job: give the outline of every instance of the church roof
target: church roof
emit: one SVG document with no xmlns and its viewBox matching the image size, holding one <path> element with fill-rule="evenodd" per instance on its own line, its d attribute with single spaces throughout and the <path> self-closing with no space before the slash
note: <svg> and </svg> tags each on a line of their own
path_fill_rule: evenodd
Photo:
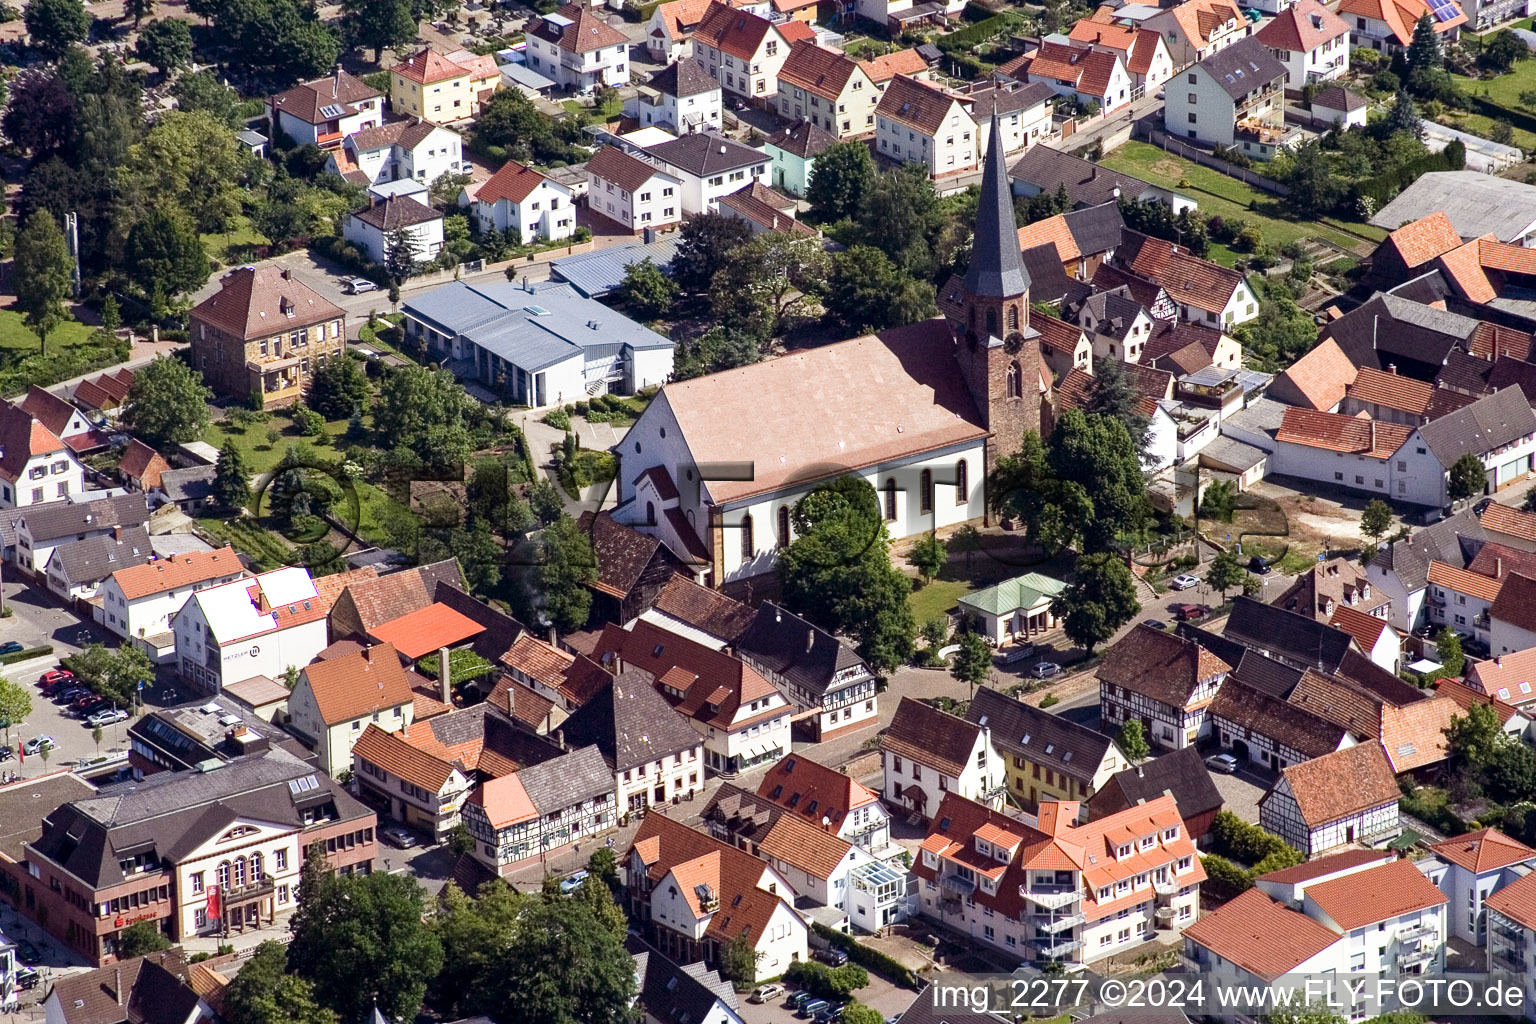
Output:
<svg viewBox="0 0 1536 1024">
<path fill-rule="evenodd" d="M 997 298 L 1023 295 L 1029 287 L 1029 277 L 1024 267 L 1018 242 L 1008 169 L 1005 161 L 1002 135 L 995 112 L 992 118 L 988 151 L 974 231 L 972 251 L 964 279 L 964 290 L 974 296 Z"/>
</svg>

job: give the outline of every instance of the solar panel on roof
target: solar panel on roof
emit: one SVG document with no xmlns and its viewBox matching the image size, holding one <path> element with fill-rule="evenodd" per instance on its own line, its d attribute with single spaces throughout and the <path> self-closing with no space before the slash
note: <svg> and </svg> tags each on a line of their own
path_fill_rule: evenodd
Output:
<svg viewBox="0 0 1536 1024">
<path fill-rule="evenodd" d="M 333 104 L 320 107 L 320 113 L 327 118 L 333 118 L 341 116 L 343 112 L 343 107 Z"/>
<path fill-rule="evenodd" d="M 1458 13 L 1452 0 L 1428 0 L 1431 11 L 1437 21 L 1446 22 L 1454 19 Z"/>
</svg>

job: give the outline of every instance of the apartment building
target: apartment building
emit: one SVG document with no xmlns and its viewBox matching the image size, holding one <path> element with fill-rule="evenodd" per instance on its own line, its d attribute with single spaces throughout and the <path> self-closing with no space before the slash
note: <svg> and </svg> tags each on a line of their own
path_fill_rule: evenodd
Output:
<svg viewBox="0 0 1536 1024">
<path fill-rule="evenodd" d="M 710 74 L 732 98 L 762 106 L 771 103 L 779 89 L 778 74 L 789 54 L 790 41 L 784 33 L 784 26 L 776 24 L 766 18 L 716 2 L 711 4 L 692 33 L 693 56 L 706 66 Z"/>
<path fill-rule="evenodd" d="M 1448 897 L 1448 934 L 1478 946 L 1487 945 L 1489 921 L 1487 904 L 1491 896 L 1529 874 L 1536 865 L 1536 850 L 1492 828 L 1485 828 L 1431 844 L 1430 855 L 1416 861 L 1416 866 Z"/>
<path fill-rule="evenodd" d="M 1288 69 L 1256 37 L 1248 37 L 1199 62 L 1167 85 L 1164 115 L 1165 129 L 1171 134 L 1214 146 L 1237 149 L 1253 159 L 1268 160 L 1279 150 L 1290 146 L 1299 136 L 1298 130 L 1286 128 L 1284 117 L 1284 90 Z"/>
<path fill-rule="evenodd" d="M 831 133 L 840 140 L 873 133 L 875 129 L 875 108 L 882 94 L 860 64 L 839 51 L 827 50 L 812 40 L 793 45 L 780 70 L 777 109 L 780 116 L 789 121 L 806 120 Z"/>
<path fill-rule="evenodd" d="M 883 797 L 894 807 L 917 817 L 930 818 L 950 792 L 992 807 L 1001 806 L 1007 783 L 1003 762 L 993 748 L 989 728 L 946 713 L 918 700 L 903 696 L 890 725 L 880 739 L 883 770 Z"/>
<path fill-rule="evenodd" d="M 964 98 L 926 82 L 899 75 L 891 80 L 876 106 L 877 153 L 898 164 L 916 162 L 924 165 L 932 178 L 972 170 L 978 166 L 981 151 L 979 129 Z"/>
<path fill-rule="evenodd" d="M 428 47 L 390 69 L 390 106 L 395 113 L 435 124 L 453 124 L 476 116 L 483 101 L 501 85 L 501 76 L 495 58 L 489 55 L 477 55 L 462 49 L 444 55 Z"/>
<path fill-rule="evenodd" d="M 651 228 L 667 228 L 680 223 L 683 213 L 681 180 L 649 162 L 613 146 L 604 146 L 586 164 L 588 208 L 635 233 Z"/>
</svg>

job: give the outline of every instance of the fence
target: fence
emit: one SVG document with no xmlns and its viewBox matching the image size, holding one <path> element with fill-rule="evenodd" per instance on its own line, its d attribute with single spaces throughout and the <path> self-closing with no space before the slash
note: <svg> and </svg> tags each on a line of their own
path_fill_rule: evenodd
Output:
<svg viewBox="0 0 1536 1024">
<path fill-rule="evenodd" d="M 1279 196 L 1286 196 L 1289 192 L 1289 187 L 1248 169 L 1240 167 L 1216 156 L 1210 152 L 1168 135 L 1144 122 L 1138 122 L 1138 128 L 1143 130 L 1148 141 L 1164 150 L 1237 179 L 1257 189 Z"/>
</svg>

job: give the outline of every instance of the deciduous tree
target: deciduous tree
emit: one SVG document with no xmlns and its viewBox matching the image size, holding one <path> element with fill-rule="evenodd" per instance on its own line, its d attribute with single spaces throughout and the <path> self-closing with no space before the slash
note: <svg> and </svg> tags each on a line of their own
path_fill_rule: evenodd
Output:
<svg viewBox="0 0 1536 1024">
<path fill-rule="evenodd" d="M 1141 466 L 1150 469 L 1154 455 L 1150 450 L 1150 418 L 1138 411 L 1141 397 L 1124 363 L 1117 359 L 1106 358 L 1095 360 L 1093 389 L 1086 407 L 1087 412 L 1109 417 L 1122 425 L 1129 436 Z"/>
<path fill-rule="evenodd" d="M 907 564 L 917 569 L 922 580 L 925 584 L 932 581 L 943 568 L 947 557 L 947 544 L 931 531 L 914 542 L 907 559 Z"/>
<path fill-rule="evenodd" d="M 1372 499 L 1363 510 L 1361 518 L 1361 533 L 1373 542 L 1377 542 L 1391 528 L 1393 517 L 1392 508 L 1382 499 Z"/>
<path fill-rule="evenodd" d="M 1146 737 L 1143 723 L 1138 719 L 1129 719 L 1122 726 L 1117 736 L 1117 743 L 1122 751 L 1131 762 L 1136 763 L 1146 759 L 1150 754 L 1150 747 Z"/>
<path fill-rule="evenodd" d="M 1206 584 L 1220 592 L 1222 599 L 1225 600 L 1226 590 L 1241 585 L 1245 572 L 1244 567 L 1236 554 L 1228 549 L 1217 553 L 1207 570 L 1205 577 Z"/>
<path fill-rule="evenodd" d="M 41 350 L 46 355 L 46 337 L 66 319 L 65 303 L 72 291 L 71 275 L 73 264 L 63 235 L 53 215 L 44 210 L 38 210 L 28 217 L 17 239 L 14 272 L 17 309 L 23 314 L 26 325 L 38 336 Z"/>
<path fill-rule="evenodd" d="M 737 329 L 766 341 L 781 332 L 787 319 L 812 307 L 825 288 L 830 262 L 819 238 L 795 236 L 777 232 L 765 232 L 731 251 L 710 283 L 711 307 L 728 329 Z"/>
<path fill-rule="evenodd" d="M 344 32 L 351 45 L 374 48 L 374 64 L 381 62 L 383 48 L 399 48 L 414 42 L 418 27 L 410 0 L 343 0 L 341 7 Z"/>
<path fill-rule="evenodd" d="M 92 18 L 86 11 L 82 0 L 28 0 L 24 15 L 24 21 L 32 45 L 47 58 L 58 59 L 74 45 L 85 41 L 89 34 Z"/>
<path fill-rule="evenodd" d="M 895 264 L 914 277 L 925 278 L 930 277 L 937 265 L 933 241 L 944 219 L 932 181 L 924 164 L 908 163 L 897 169 L 879 175 L 867 194 L 859 215 L 861 235 L 865 242 L 882 250 Z"/>
<path fill-rule="evenodd" d="M 188 23 L 180 19 L 168 18 L 154 21 L 142 31 L 136 45 L 136 52 L 139 57 L 166 75 L 191 63 L 193 56 L 193 41 Z"/>
<path fill-rule="evenodd" d="M 1474 453 L 1467 453 L 1458 458 L 1449 469 L 1447 489 L 1448 496 L 1454 501 L 1465 500 L 1483 492 L 1486 488 L 1487 472 L 1482 460 Z"/>
<path fill-rule="evenodd" d="M 287 951 L 284 945 L 274 940 L 268 940 L 260 944 L 224 991 L 225 1014 L 230 1024 L 337 1024 L 336 1014 L 316 1002 L 312 985 L 302 978 L 287 972 Z"/>
<path fill-rule="evenodd" d="M 714 275 L 724 264 L 728 254 L 752 238 L 751 228 L 744 220 L 715 212 L 709 212 L 691 218 L 680 228 L 678 245 L 670 269 L 671 274 L 683 288 L 692 291 L 701 291 L 709 287 Z"/>
<path fill-rule="evenodd" d="M 618 290 L 618 297 L 630 307 L 641 319 L 650 320 L 663 316 L 669 311 L 680 290 L 679 285 L 658 267 L 649 256 L 642 260 L 627 264 L 623 281 Z"/>
<path fill-rule="evenodd" d="M 11 83 L 4 115 L 0 123 L 7 138 L 37 162 L 63 150 L 73 142 L 76 125 L 76 100 L 58 73 L 52 68 L 33 67 L 22 70 Z"/>
<path fill-rule="evenodd" d="M 144 18 L 151 16 L 154 12 L 156 0 L 124 0 L 123 8 L 124 16 L 133 18 L 133 26 L 137 29 Z"/>
<path fill-rule="evenodd" d="M 1447 626 L 1441 630 L 1436 639 L 1437 657 L 1442 667 L 1441 671 L 1446 677 L 1459 678 L 1465 665 L 1465 658 L 1460 635 Z"/>
<path fill-rule="evenodd" d="M 862 141 L 841 141 L 832 144 L 816 156 L 805 196 L 813 213 L 824 223 L 856 218 L 878 174 L 868 145 Z"/>
<path fill-rule="evenodd" d="M 865 245 L 856 245 L 831 257 L 831 270 L 824 304 L 829 318 L 847 333 L 854 334 L 871 332 L 915 322 L 938 314 L 932 284 L 918 281 L 904 273 L 879 249 Z"/>
<path fill-rule="evenodd" d="M 1122 535 L 1142 530 L 1150 513 L 1144 476 L 1131 437 L 1122 424 L 1114 419 L 1073 409 L 1061 415 L 1053 431 L 1046 461 L 1055 479 L 1077 488 L 1076 492 L 1091 497 L 1086 518 L 1081 521 L 1081 534 L 1087 551 L 1103 551 Z"/>
<path fill-rule="evenodd" d="M 152 447 L 161 448 L 199 439 L 207 429 L 209 421 L 208 403 L 213 392 L 203 384 L 201 374 L 193 370 L 184 362 L 172 356 L 162 356 L 136 371 L 122 416 L 124 426 Z"/>
<path fill-rule="evenodd" d="M 167 298 L 195 290 L 205 283 L 210 273 L 210 266 L 197 227 L 185 212 L 173 206 L 155 208 L 129 231 L 124 256 L 129 277 L 147 297 L 158 291 Z"/>
<path fill-rule="evenodd" d="M 552 624 L 563 630 L 578 629 L 585 625 L 590 613 L 592 593 L 589 586 L 597 577 L 598 562 L 589 537 L 571 517 L 562 515 L 545 528 L 537 540 L 520 544 L 516 552 L 517 560 L 523 564 L 522 584 L 518 589 L 518 605 L 524 621 Z"/>
<path fill-rule="evenodd" d="M 120 950 L 119 954 L 124 960 L 171 948 L 171 943 L 169 939 L 160 929 L 157 922 L 152 919 L 134 923 L 124 930 L 119 939 Z"/>
<path fill-rule="evenodd" d="M 1051 613 L 1060 620 L 1068 638 L 1091 653 L 1099 644 L 1111 638 L 1120 626 L 1131 620 L 1140 609 L 1133 578 L 1123 558 L 1113 553 L 1102 551 L 1080 556 L 1076 564 L 1073 581 L 1052 599 Z"/>
<path fill-rule="evenodd" d="M 953 678 L 968 685 L 973 698 L 977 686 L 985 684 L 991 677 L 993 669 L 993 650 L 979 633 L 969 632 L 958 636 L 958 649 L 952 657 L 951 674 Z"/>
<path fill-rule="evenodd" d="M 19 684 L 10 680 L 0 680 L 0 719 L 9 723 L 8 728 L 19 728 L 31 714 L 33 707 L 30 692 Z"/>
<path fill-rule="evenodd" d="M 748 988 L 755 982 L 759 963 L 765 954 L 756 949 L 746 931 L 741 931 L 724 946 L 721 951 L 720 973 L 723 978 L 732 982 L 739 992 Z"/>
</svg>

